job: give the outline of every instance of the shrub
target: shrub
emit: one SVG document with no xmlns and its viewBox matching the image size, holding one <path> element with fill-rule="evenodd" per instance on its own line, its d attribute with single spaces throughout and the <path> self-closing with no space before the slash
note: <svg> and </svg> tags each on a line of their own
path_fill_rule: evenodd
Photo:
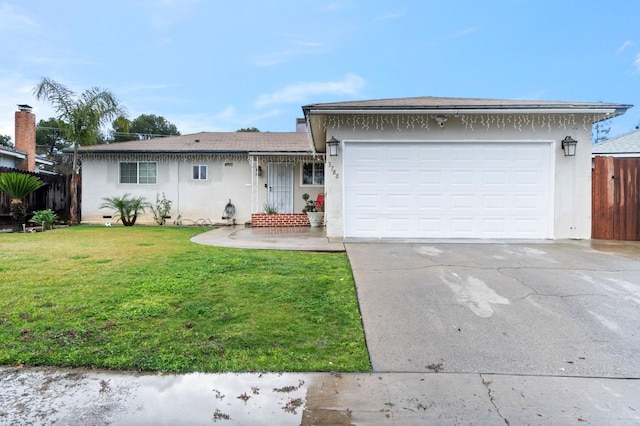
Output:
<svg viewBox="0 0 640 426">
<path fill-rule="evenodd" d="M 22 199 L 45 184 L 40 179 L 32 175 L 14 172 L 0 174 L 0 190 L 8 195 L 11 200 L 10 210 L 13 232 L 20 232 L 26 220 L 26 209 L 22 201 Z"/>
<path fill-rule="evenodd" d="M 276 214 L 279 212 L 278 207 L 274 204 L 268 203 L 266 203 L 262 205 L 266 214 Z"/>
<path fill-rule="evenodd" d="M 112 208 L 120 215 L 120 219 L 124 226 L 133 226 L 135 223 L 138 215 L 144 212 L 146 208 L 150 207 L 149 203 L 142 197 L 134 197 L 130 198 L 130 194 L 125 194 L 121 197 L 116 196 L 103 198 L 104 202 L 100 208 Z"/>
<path fill-rule="evenodd" d="M 42 230 L 44 231 L 51 228 L 53 223 L 59 217 L 50 209 L 45 209 L 47 210 L 42 210 L 34 212 L 34 214 L 30 221 L 33 222 L 42 224 Z"/>
<path fill-rule="evenodd" d="M 162 193 L 162 198 L 160 198 L 160 193 L 156 193 L 156 199 L 155 206 L 151 205 L 150 207 L 154 215 L 154 219 L 158 225 L 164 225 L 166 222 L 166 218 L 170 212 L 172 203 L 172 201 L 166 199 L 165 195 L 166 194 Z"/>
</svg>

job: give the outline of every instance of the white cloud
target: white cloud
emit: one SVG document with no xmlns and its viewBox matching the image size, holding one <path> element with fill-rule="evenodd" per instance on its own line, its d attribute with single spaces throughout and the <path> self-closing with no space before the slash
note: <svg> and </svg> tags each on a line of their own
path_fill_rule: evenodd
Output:
<svg viewBox="0 0 640 426">
<path fill-rule="evenodd" d="M 627 40 L 617 49 L 617 53 L 621 53 L 628 48 L 636 46 L 637 42 L 631 40 Z"/>
<path fill-rule="evenodd" d="M 306 40 L 295 34 L 282 33 L 277 35 L 286 40 L 283 48 L 266 53 L 254 56 L 253 62 L 256 66 L 263 67 L 268 67 L 292 61 L 298 57 L 305 56 L 323 51 L 327 48 L 326 43 Z"/>
<path fill-rule="evenodd" d="M 391 12 L 386 14 L 380 15 L 375 18 L 375 21 L 382 21 L 399 19 L 405 15 L 405 11 L 401 11 L 403 12 Z"/>
<path fill-rule="evenodd" d="M 302 103 L 312 95 L 344 95 L 353 96 L 358 94 L 365 85 L 365 80 L 360 76 L 353 74 L 349 74 L 339 81 L 317 82 L 302 83 L 294 84 L 287 86 L 281 90 L 276 92 L 261 95 L 254 104 L 257 107 L 263 107 L 276 104 L 297 103 Z"/>
<path fill-rule="evenodd" d="M 637 54 L 635 59 L 633 63 L 633 64 L 636 69 L 636 70 L 640 72 L 640 54 Z"/>
<path fill-rule="evenodd" d="M 236 114 L 237 114 L 236 110 L 233 106 L 229 105 L 219 113 L 215 115 L 214 115 L 213 119 L 218 120 L 222 120 L 226 121 L 235 118 Z"/>
<path fill-rule="evenodd" d="M 477 31 L 477 28 L 473 27 L 469 27 L 471 28 L 467 28 L 457 31 L 454 35 L 455 38 L 463 37 L 467 35 L 471 34 Z"/>
<path fill-rule="evenodd" d="M 348 8 L 347 4 L 343 3 L 337 3 L 333 2 L 335 3 L 330 3 L 322 7 L 321 6 L 321 10 L 331 11 L 338 10 L 342 10 Z"/>
<path fill-rule="evenodd" d="M 180 22 L 185 20 L 195 13 L 195 6 L 203 0 L 163 0 L 158 3 L 154 2 L 151 14 L 151 23 L 158 31 L 165 31 Z"/>
<path fill-rule="evenodd" d="M 37 27 L 37 25 L 26 13 L 22 13 L 14 8 L 13 6 L 6 4 L 0 4 L 0 29 L 9 29 L 13 30 L 18 29 L 31 29 Z"/>
<path fill-rule="evenodd" d="M 268 67 L 284 63 L 289 61 L 294 57 L 293 52 L 284 50 L 279 52 L 274 52 L 257 56 L 254 61 L 256 66 L 263 67 Z"/>
</svg>

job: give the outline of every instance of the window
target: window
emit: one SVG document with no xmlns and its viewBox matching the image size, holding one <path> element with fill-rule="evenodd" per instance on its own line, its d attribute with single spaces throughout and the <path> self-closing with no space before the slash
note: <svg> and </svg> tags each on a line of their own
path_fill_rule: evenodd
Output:
<svg viewBox="0 0 640 426">
<path fill-rule="evenodd" d="M 302 185 L 324 185 L 324 163 L 302 163 Z"/>
<path fill-rule="evenodd" d="M 157 163 L 153 162 L 122 162 L 120 165 L 120 183 L 139 184 L 157 184 Z"/>
<path fill-rule="evenodd" d="M 192 170 L 192 178 L 195 180 L 206 180 L 207 178 L 207 165 L 193 165 Z"/>
</svg>

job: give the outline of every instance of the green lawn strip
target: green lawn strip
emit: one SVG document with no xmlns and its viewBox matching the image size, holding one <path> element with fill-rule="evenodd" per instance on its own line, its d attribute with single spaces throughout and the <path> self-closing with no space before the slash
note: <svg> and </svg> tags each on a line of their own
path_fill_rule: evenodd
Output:
<svg viewBox="0 0 640 426">
<path fill-rule="evenodd" d="M 178 372 L 201 371 L 368 371 L 370 367 L 363 335 L 351 271 L 345 254 L 229 249 L 196 245 L 188 239 L 202 230 L 191 228 L 157 227 L 110 228 L 82 226 L 33 234 L 0 234 L 0 364 L 13 364 L 98 367 L 115 369 Z"/>
</svg>

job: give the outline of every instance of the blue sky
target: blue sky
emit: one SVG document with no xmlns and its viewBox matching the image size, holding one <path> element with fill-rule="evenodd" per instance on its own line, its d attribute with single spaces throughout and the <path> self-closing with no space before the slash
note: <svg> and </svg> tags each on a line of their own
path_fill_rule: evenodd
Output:
<svg viewBox="0 0 640 426">
<path fill-rule="evenodd" d="M 295 119 L 302 116 L 301 106 L 310 103 L 417 96 L 473 97 L 477 98 L 612 102 L 639 105 L 613 121 L 611 136 L 631 131 L 640 121 L 640 1 L 617 0 L 487 0 L 432 1 L 428 0 L 276 0 L 215 1 L 211 0 L 112 0 L 108 1 L 0 0 L 0 134 L 13 135 L 15 104 L 32 104 L 38 120 L 54 116 L 50 107 L 35 100 L 32 90 L 42 76 L 51 78 L 79 92 L 94 86 L 111 90 L 134 118 L 143 113 L 160 115 L 176 125 L 183 134 L 204 131 L 234 131 L 243 127 L 257 127 L 263 131 L 295 131 Z"/>
</svg>

